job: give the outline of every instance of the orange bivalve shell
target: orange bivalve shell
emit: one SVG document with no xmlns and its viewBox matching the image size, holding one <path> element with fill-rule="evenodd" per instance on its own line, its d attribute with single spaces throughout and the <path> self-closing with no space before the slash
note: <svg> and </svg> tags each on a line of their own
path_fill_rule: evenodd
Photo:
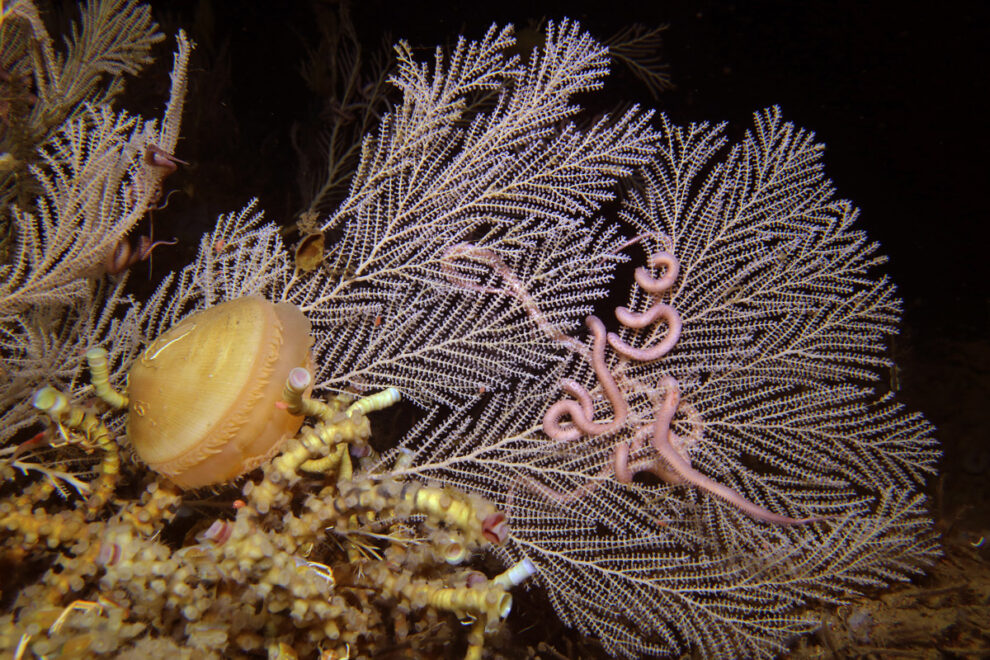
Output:
<svg viewBox="0 0 990 660">
<path fill-rule="evenodd" d="M 287 375 L 293 367 L 310 367 L 310 322 L 298 308 L 288 303 L 274 303 L 251 295 L 209 308 L 186 318 L 153 341 L 129 370 L 127 391 L 129 399 L 128 436 L 138 455 L 154 470 L 165 475 L 185 489 L 227 482 L 272 458 L 284 440 L 297 434 L 304 417 L 289 414 L 279 403 Z"/>
</svg>

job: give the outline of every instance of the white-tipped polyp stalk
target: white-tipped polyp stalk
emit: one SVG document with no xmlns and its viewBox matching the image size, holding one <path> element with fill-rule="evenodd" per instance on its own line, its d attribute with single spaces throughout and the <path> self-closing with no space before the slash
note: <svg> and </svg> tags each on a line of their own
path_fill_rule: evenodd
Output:
<svg viewBox="0 0 990 660">
<path fill-rule="evenodd" d="M 33 398 L 32 403 L 35 408 L 55 418 L 65 411 L 68 406 L 68 400 L 66 396 L 57 390 L 49 386 L 46 386 L 36 392 Z"/>
<path fill-rule="evenodd" d="M 536 569 L 535 565 L 528 557 L 518 562 L 492 580 L 494 583 L 507 589 L 520 584 L 536 573 Z"/>
<path fill-rule="evenodd" d="M 308 388 L 312 381 L 312 377 L 310 373 L 307 369 L 300 367 L 294 367 L 289 373 L 287 383 L 291 389 L 302 392 Z"/>
</svg>

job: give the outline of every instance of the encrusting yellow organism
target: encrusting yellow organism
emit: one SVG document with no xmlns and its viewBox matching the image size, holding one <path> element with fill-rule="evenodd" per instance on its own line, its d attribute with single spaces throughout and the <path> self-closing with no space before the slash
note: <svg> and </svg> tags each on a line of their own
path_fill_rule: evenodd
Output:
<svg viewBox="0 0 990 660">
<path fill-rule="evenodd" d="M 350 631 L 357 623 L 319 594 L 347 588 L 336 583 L 335 574 L 343 569 L 296 554 L 319 543 L 321 531 L 329 526 L 346 538 L 381 520 L 423 516 L 428 544 L 414 553 L 398 552 L 392 560 L 370 564 L 358 554 L 348 554 L 362 565 L 354 575 L 379 576 L 372 584 L 353 579 L 350 587 L 373 591 L 415 610 L 427 608 L 474 620 L 468 638 L 467 658 L 480 658 L 486 634 L 507 614 L 512 602 L 507 590 L 533 573 L 532 564 L 520 564 L 490 581 L 469 569 L 467 583 L 427 577 L 415 566 L 430 562 L 453 567 L 465 562 L 477 548 L 505 541 L 509 531 L 504 515 L 484 499 L 454 490 L 356 473 L 352 457 L 366 454 L 370 429 L 367 414 L 396 403 L 400 393 L 393 388 L 361 398 L 340 394 L 325 402 L 310 397 L 308 320 L 296 309 L 249 296 L 189 316 L 149 344 L 130 369 L 126 395 L 111 388 L 106 351 L 97 347 L 87 352 L 94 392 L 114 409 L 127 409 L 130 442 L 149 466 L 184 488 L 228 482 L 257 465 L 265 466 L 262 481 L 246 481 L 237 521 L 216 520 L 197 537 L 200 543 L 171 554 L 157 546 L 152 574 L 167 573 L 167 581 L 135 582 L 131 564 L 143 556 L 130 547 L 155 534 L 157 517 L 169 521 L 181 499 L 178 492 L 152 483 L 145 505 L 127 508 L 86 553 L 90 573 L 94 562 L 106 572 L 102 581 L 136 595 L 149 587 L 190 620 L 202 619 L 213 605 L 196 601 L 192 575 L 234 577 L 260 571 L 253 579 L 270 615 L 287 609 L 299 625 L 319 625 L 328 639 L 343 641 L 345 650 L 359 640 Z M 85 510 L 90 517 L 98 515 L 114 490 L 120 469 L 117 446 L 98 416 L 70 403 L 66 395 L 47 387 L 36 394 L 34 401 L 68 440 L 102 448 L 104 458 Z M 308 501 L 311 511 L 296 519 L 286 511 L 305 472 L 336 483 Z M 47 538 L 50 545 L 67 542 L 64 534 L 47 534 L 47 523 L 29 524 L 29 517 L 10 514 L 5 520 L 30 543 Z M 76 591 L 85 579 L 69 569 L 53 579 L 60 595 Z M 291 542 L 266 530 L 269 513 L 282 523 Z M 90 635 L 72 639 L 83 645 L 90 643 Z M 301 427 L 305 417 L 315 419 L 313 426 Z M 273 591 L 272 581 L 291 592 Z"/>
<path fill-rule="evenodd" d="M 53 490 L 44 482 L 27 485 L 23 502 L 0 512 L 0 523 L 25 549 L 43 543 L 53 548 L 75 543 L 46 578 L 45 610 L 26 608 L 18 623 L 63 614 L 49 639 L 22 638 L 37 656 L 58 647 L 104 652 L 130 640 L 119 633 L 91 634 L 110 626 L 133 637 L 140 628 L 125 625 L 122 613 L 141 621 L 185 621 L 183 634 L 165 626 L 162 637 L 184 636 L 187 643 L 224 648 L 231 643 L 244 652 L 287 647 L 281 641 L 289 637 L 299 649 L 371 653 L 388 647 L 390 635 L 405 635 L 403 623 L 389 630 L 368 617 L 382 601 L 411 616 L 420 611 L 448 612 L 470 625 L 466 658 L 480 659 L 486 636 L 507 616 L 513 599 L 507 591 L 533 574 L 533 564 L 524 560 L 493 579 L 463 565 L 479 548 L 504 543 L 510 531 L 504 514 L 481 496 L 398 478 L 406 465 L 400 458 L 391 474 L 370 475 L 358 461 L 369 453 L 370 424 L 367 415 L 397 402 L 401 396 L 394 387 L 362 398 L 340 393 L 325 401 L 312 398 L 309 322 L 296 307 L 246 296 L 191 315 L 151 342 L 130 367 L 126 394 L 111 387 L 107 351 L 97 347 L 86 352 L 94 393 L 113 409 L 126 411 L 128 436 L 139 457 L 167 480 L 153 475 L 140 501 L 122 501 L 112 517 L 103 520 L 122 472 L 117 442 L 98 414 L 76 405 L 54 388 L 39 389 L 32 402 L 49 417 L 65 442 L 102 450 L 98 477 L 89 486 L 85 509 L 53 516 L 32 504 Z M 234 514 L 207 520 L 177 548 L 157 539 L 184 501 L 181 489 L 229 482 L 258 466 L 263 476 L 245 479 Z M 112 593 L 119 603 L 95 599 L 99 593 Z M 335 552 L 327 543 L 328 531 L 339 541 Z M 83 612 L 75 604 L 99 602 Z M 133 482 L 133 465 L 122 466 Z"/>
</svg>

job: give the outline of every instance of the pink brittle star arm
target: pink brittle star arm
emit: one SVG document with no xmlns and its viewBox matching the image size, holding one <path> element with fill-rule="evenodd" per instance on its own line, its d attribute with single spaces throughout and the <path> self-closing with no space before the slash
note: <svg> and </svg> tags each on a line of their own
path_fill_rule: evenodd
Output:
<svg viewBox="0 0 990 660">
<path fill-rule="evenodd" d="M 665 465 L 661 459 L 655 456 L 638 460 L 630 465 L 629 459 L 631 455 L 641 449 L 643 438 L 650 429 L 644 427 L 638 431 L 631 442 L 618 442 L 613 449 L 611 472 L 619 483 L 630 484 L 635 474 L 643 471 L 650 472 L 670 485 L 680 485 L 685 483 L 684 479 L 676 472 Z"/>
<path fill-rule="evenodd" d="M 525 285 L 493 250 L 477 246 L 463 241 L 446 249 L 441 260 L 441 270 L 446 278 L 452 283 L 463 288 L 485 294 L 495 294 L 506 295 L 516 299 L 529 317 L 549 338 L 561 343 L 578 354 L 587 357 L 588 353 L 584 345 L 567 335 L 553 324 L 543 313 L 534 297 L 530 294 Z M 505 283 L 504 288 L 490 286 L 479 284 L 468 277 L 457 272 L 454 266 L 457 260 L 470 261 L 490 267 Z M 585 390 L 579 385 L 574 383 L 581 391 Z M 590 406 L 590 397 L 585 393 Z"/>
<path fill-rule="evenodd" d="M 757 520 L 779 524 L 801 524 L 819 521 L 825 519 L 820 517 L 809 517 L 798 519 L 774 513 L 748 500 L 735 490 L 719 483 L 694 469 L 674 448 L 670 441 L 670 423 L 679 403 L 679 388 L 676 380 L 670 376 L 664 376 L 659 384 L 666 392 L 662 403 L 657 406 L 652 443 L 653 447 L 677 474 L 693 485 L 724 500 L 747 515 Z"/>
<path fill-rule="evenodd" d="M 628 414 L 628 406 L 605 362 L 605 327 L 601 320 L 592 315 L 586 318 L 586 324 L 593 334 L 593 346 L 590 359 L 594 371 L 614 412 L 614 417 L 611 422 L 601 423 L 592 421 L 593 409 L 590 393 L 576 381 L 565 379 L 560 386 L 578 400 L 576 401 L 570 399 L 558 401 L 549 408 L 543 417 L 543 429 L 545 434 L 554 440 L 573 441 L 585 435 L 594 436 L 617 430 L 624 425 Z M 570 416 L 573 427 L 562 427 L 560 421 L 565 415 Z"/>
<path fill-rule="evenodd" d="M 609 343 L 616 352 L 627 358 L 644 362 L 653 361 L 667 354 L 673 347 L 680 337 L 682 326 L 680 317 L 676 310 L 668 304 L 657 301 L 646 312 L 636 313 L 624 307 L 616 307 L 615 314 L 619 322 L 626 327 L 639 329 L 647 326 L 662 318 L 668 326 L 668 331 L 663 340 L 652 346 L 644 348 L 636 348 L 625 342 L 615 333 L 609 333 L 607 337 Z M 659 294 L 671 287 L 678 277 L 679 263 L 674 256 L 666 252 L 657 252 L 650 257 L 650 264 L 655 267 L 665 266 L 665 273 L 661 278 L 654 278 L 643 266 L 635 270 L 635 281 L 646 291 L 653 294 Z"/>
</svg>

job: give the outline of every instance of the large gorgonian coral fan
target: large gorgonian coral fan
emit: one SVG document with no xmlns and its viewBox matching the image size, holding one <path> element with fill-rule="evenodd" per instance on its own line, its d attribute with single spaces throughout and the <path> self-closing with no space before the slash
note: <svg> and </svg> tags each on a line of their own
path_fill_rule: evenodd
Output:
<svg viewBox="0 0 990 660">
<path fill-rule="evenodd" d="M 405 442 L 419 454 L 406 473 L 483 493 L 505 509 L 514 530 L 500 553 L 506 561 L 529 558 L 563 619 L 596 637 L 615 655 L 672 654 L 689 647 L 709 657 L 763 657 L 772 655 L 798 633 L 814 629 L 818 620 L 801 609 L 819 601 L 838 603 L 868 586 L 880 585 L 926 566 L 937 550 L 920 485 L 934 472 L 938 453 L 929 422 L 876 390 L 886 365 L 885 341 L 896 329 L 901 307 L 892 283 L 877 270 L 885 259 L 854 225 L 857 214 L 851 203 L 835 198 L 812 135 L 784 122 L 776 108 L 756 114 L 754 128 L 737 144 L 728 147 L 723 126 L 675 126 L 662 119 L 660 148 L 621 213 L 636 230 L 645 255 L 626 309 L 616 310 L 618 333 L 607 336 L 601 321 L 590 316 L 591 346 L 567 347 L 573 358 L 525 384 L 525 395 L 495 395 L 480 421 L 467 410 Z M 511 286 L 488 285 L 512 298 Z M 498 267 L 490 277 L 505 279 Z"/>
<path fill-rule="evenodd" d="M 252 207 L 220 219 L 194 263 L 168 280 L 144 307 L 124 306 L 122 318 L 96 325 L 88 341 L 110 348 L 108 385 L 124 388 L 124 375 L 146 344 L 199 310 L 251 295 L 296 305 L 312 323 L 316 395 L 394 387 L 431 413 L 392 451 L 362 459 L 352 476 L 340 466 L 365 450 L 314 456 L 303 438 L 245 482 L 235 519 L 205 517 L 200 537 L 162 543 L 183 496 L 137 463 L 122 462 L 116 513 L 59 509 L 46 529 L 31 524 L 31 508 L 52 492 L 39 481 L 3 503 L 4 524 L 15 533 L 6 553 L 48 542 L 60 567 L 23 591 L 49 607 L 19 606 L 24 625 L 55 627 L 54 640 L 77 640 L 82 622 L 123 646 L 176 638 L 209 653 L 234 646 L 247 653 L 285 639 L 298 648 L 377 649 L 416 637 L 439 612 L 478 613 L 475 585 L 490 585 L 495 598 L 484 618 L 498 620 L 501 591 L 516 579 L 446 571 L 439 565 L 495 540 L 505 565 L 531 567 L 563 620 L 596 637 L 614 655 L 672 654 L 688 647 L 706 656 L 768 656 L 815 622 L 799 611 L 813 600 L 840 601 L 860 587 L 891 580 L 926 564 L 935 550 L 919 487 L 937 456 L 929 424 L 874 390 L 885 338 L 895 330 L 900 307 L 890 282 L 878 274 L 877 248 L 852 228 L 856 211 L 835 197 L 821 170 L 821 147 L 773 110 L 757 114 L 755 130 L 729 149 L 721 127 L 659 125 L 638 109 L 578 126 L 572 95 L 601 87 L 608 53 L 574 23 L 548 25 L 546 43 L 524 65 L 504 52 L 513 43 L 511 28 L 492 28 L 480 42 L 462 41 L 430 69 L 400 45 L 396 83 L 404 100 L 366 140 L 349 196 L 321 225 L 334 241 L 321 268 L 297 271 L 276 227 L 261 224 Z M 641 250 L 643 267 L 613 339 L 598 320 L 588 345 L 578 338 L 582 320 L 605 290 L 622 251 Z M 621 213 L 633 239 L 594 217 L 618 178 L 636 176 Z M 112 590 L 113 602 L 50 622 L 73 597 L 92 599 L 99 586 Z M 465 519 L 477 533 L 465 544 L 457 523 Z M 479 652 L 484 625 L 473 630 L 469 647 Z M 119 432 L 123 418 L 107 413 L 102 421 Z M 149 484 L 142 502 L 126 497 L 144 483 Z M 381 600 L 395 621 L 383 626 Z M 323 470 L 304 478 L 307 461 Z M 340 547 L 324 545 L 326 527 Z"/>
</svg>

